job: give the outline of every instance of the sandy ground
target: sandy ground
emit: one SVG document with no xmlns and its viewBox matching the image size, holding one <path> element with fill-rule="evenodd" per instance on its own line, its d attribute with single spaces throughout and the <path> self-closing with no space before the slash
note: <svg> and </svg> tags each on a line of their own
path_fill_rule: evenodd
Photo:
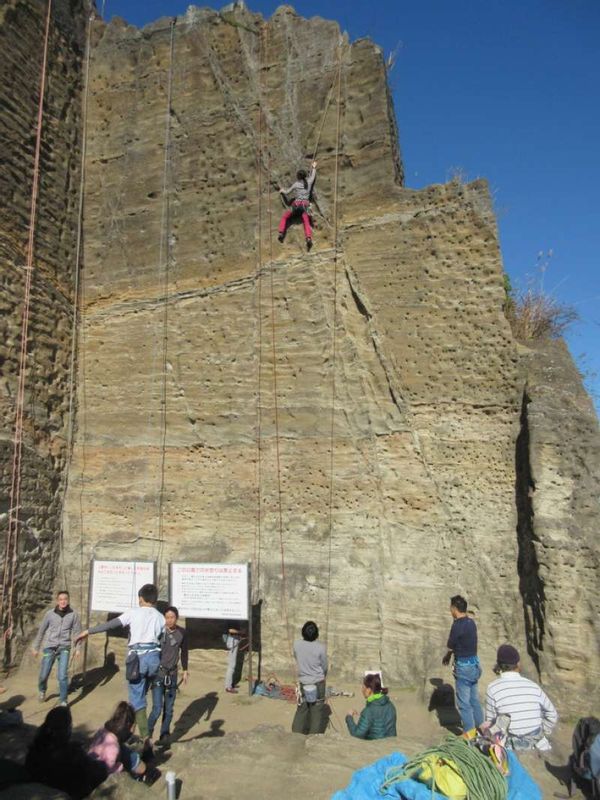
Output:
<svg viewBox="0 0 600 800">
<path fill-rule="evenodd" d="M 357 687 L 338 682 L 331 673 L 328 685 L 336 689 L 356 692 L 354 698 L 341 697 L 331 698 L 331 724 L 324 736 L 306 737 L 290 733 L 295 705 L 283 701 L 247 695 L 243 682 L 239 695 L 225 694 L 222 681 L 227 653 L 209 650 L 203 654 L 194 653 L 190 668 L 190 681 L 179 690 L 175 710 L 172 748 L 156 763 L 163 772 L 174 770 L 181 782 L 179 797 L 196 800 L 231 799 L 266 800 L 273 798 L 321 800 L 347 785 L 354 771 L 397 749 L 411 755 L 442 740 L 454 716 L 452 709 L 427 710 L 433 686 L 429 686 L 424 699 L 418 691 L 390 686 L 390 695 L 398 711 L 398 738 L 374 742 L 353 740 L 346 731 L 344 715 L 364 704 Z M 39 704 L 36 691 L 37 662 L 29 658 L 20 670 L 3 682 L 8 691 L 0 697 L 0 707 L 20 706 L 26 726 L 21 733 L 0 732 L 1 755 L 21 759 L 28 740 L 57 699 L 55 672 L 50 681 L 47 702 Z M 85 688 L 69 695 L 76 734 L 89 737 L 104 722 L 117 702 L 127 696 L 123 671 L 90 670 Z M 551 771 L 566 763 L 573 724 L 572 720 L 559 723 L 554 740 L 554 751 L 548 756 L 527 755 L 523 761 L 542 789 L 544 798 L 567 796 L 565 789 Z M 97 789 L 93 797 L 131 799 L 166 795 L 164 776 L 151 789 L 136 783 L 124 774 Z M 35 797 L 10 790 L 0 793 L 0 798 Z M 450 678 L 441 667 L 439 677 Z"/>
</svg>

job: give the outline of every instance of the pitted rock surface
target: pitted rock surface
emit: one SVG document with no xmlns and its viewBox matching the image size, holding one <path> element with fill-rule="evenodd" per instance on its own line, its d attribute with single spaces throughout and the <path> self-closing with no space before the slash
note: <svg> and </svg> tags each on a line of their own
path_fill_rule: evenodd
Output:
<svg viewBox="0 0 600 800">
<path fill-rule="evenodd" d="M 287 644 L 308 617 L 318 620 L 337 674 L 354 675 L 380 665 L 390 680 L 421 686 L 438 669 L 449 626 L 448 598 L 463 592 L 476 612 L 483 666 L 490 668 L 497 645 L 509 639 L 523 650 L 528 667 L 575 706 L 599 684 L 598 650 L 583 644 L 598 637 L 597 547 L 592 536 L 598 520 L 598 425 L 565 347 L 523 348 L 514 341 L 503 313 L 503 275 L 496 224 L 485 182 L 439 184 L 417 192 L 404 187 L 395 124 L 381 50 L 367 40 L 350 43 L 333 22 L 303 19 L 285 5 L 268 22 L 242 8 L 221 14 L 202 8 L 139 30 L 122 21 L 94 22 L 88 109 L 81 323 L 78 342 L 77 429 L 63 519 L 64 561 L 80 608 L 87 604 L 87 567 L 91 556 L 157 560 L 161 594 L 167 597 L 169 560 L 253 561 L 254 599 L 261 602 L 263 667 L 290 669 Z M 315 248 L 307 255 L 300 227 L 291 229 L 283 247 L 275 239 L 281 208 L 276 187 L 290 183 L 297 168 L 309 164 L 318 141 Z M 558 366 L 541 381 L 539 371 L 550 356 Z M 570 587 L 566 628 L 559 600 Z M 526 487 L 535 479 L 534 519 Z M 571 393 L 577 400 L 577 419 L 566 410 Z M 522 415 L 524 387 L 530 400 L 527 419 Z"/>
<path fill-rule="evenodd" d="M 68 431 L 73 304 L 81 134 L 79 97 L 84 36 L 84 2 L 59 0 L 54 3 L 49 43 L 40 164 L 40 184 L 35 237 L 26 372 L 17 585 L 15 589 L 15 646 L 28 635 L 55 581 L 64 582 L 65 570 L 58 571 L 58 562 Z M 0 216 L 0 329 L 0 536 L 2 554 L 5 550 L 13 458 L 13 443 L 25 283 L 39 91 L 47 3 L 39 1 L 10 0 L 0 8 Z"/>
</svg>

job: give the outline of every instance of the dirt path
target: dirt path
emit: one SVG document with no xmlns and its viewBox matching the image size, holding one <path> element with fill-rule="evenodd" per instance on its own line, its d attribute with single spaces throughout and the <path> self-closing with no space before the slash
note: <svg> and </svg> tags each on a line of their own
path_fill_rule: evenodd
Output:
<svg viewBox="0 0 600 800">
<path fill-rule="evenodd" d="M 452 713 L 429 711 L 416 691 L 390 687 L 390 696 L 398 710 L 398 739 L 364 743 L 349 737 L 343 717 L 354 708 L 361 709 L 362 696 L 331 698 L 331 726 L 324 736 L 304 737 L 290 733 L 294 706 L 284 701 L 224 693 L 222 682 L 226 653 L 212 652 L 193 658 L 189 683 L 178 694 L 175 710 L 172 748 L 159 765 L 162 770 L 173 769 L 182 781 L 180 798 L 198 800 L 229 799 L 264 800 L 283 797 L 287 800 L 323 800 L 347 784 L 355 770 L 394 750 L 412 754 L 439 741 L 447 733 L 440 723 L 451 721 Z M 7 692 L 0 697 L 0 708 L 18 704 L 24 716 L 25 730 L 17 735 L 0 732 L 0 748 L 4 756 L 17 757 L 23 754 L 26 743 L 47 712 L 57 700 L 55 675 L 50 679 L 47 703 L 38 703 L 36 690 L 37 662 L 30 658 L 19 672 L 4 682 Z M 92 670 L 90 674 L 93 684 L 69 696 L 76 734 L 87 736 L 101 726 L 119 700 L 128 697 L 122 671 Z M 566 793 L 544 763 L 564 764 L 570 748 L 571 723 L 559 723 L 555 741 L 555 748 L 549 758 L 528 755 L 524 761 L 547 798 Z M 164 796 L 165 788 L 162 778 L 151 790 L 134 782 L 126 775 L 98 789 L 93 797 L 128 798 Z M 336 682 L 335 675 L 330 675 L 329 686 L 357 693 L 358 687 Z M 0 798 L 12 796 L 0 792 Z"/>
</svg>

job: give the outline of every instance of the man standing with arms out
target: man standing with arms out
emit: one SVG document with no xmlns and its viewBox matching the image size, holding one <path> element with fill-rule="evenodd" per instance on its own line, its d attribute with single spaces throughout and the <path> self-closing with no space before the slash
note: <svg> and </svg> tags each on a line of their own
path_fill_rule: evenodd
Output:
<svg viewBox="0 0 600 800">
<path fill-rule="evenodd" d="M 450 598 L 450 613 L 454 620 L 447 644 L 448 651 L 441 662 L 447 666 L 454 655 L 454 673 L 456 688 L 457 703 L 462 722 L 463 731 L 468 731 L 483 724 L 483 714 L 478 695 L 478 681 L 481 676 L 481 669 L 477 653 L 477 629 L 475 623 L 467 614 L 467 602 L 460 594 Z"/>
<path fill-rule="evenodd" d="M 508 731 L 507 747 L 517 750 L 526 750 L 535 748 L 539 750 L 550 750 L 551 746 L 546 737 L 550 735 L 558 720 L 558 714 L 552 702 L 538 685 L 520 674 L 520 654 L 511 644 L 504 644 L 497 649 L 497 661 L 494 671 L 500 676 L 488 686 L 486 696 L 486 720 L 492 722 L 502 713 L 511 716 Z"/>
<path fill-rule="evenodd" d="M 112 620 L 84 631 L 77 637 L 77 641 L 90 635 L 129 625 L 129 637 L 126 669 L 129 701 L 135 712 L 136 722 L 140 737 L 145 740 L 149 739 L 148 724 L 146 708 L 146 695 L 150 685 L 158 673 L 160 662 L 161 643 L 166 620 L 155 607 L 158 597 L 158 588 L 152 584 L 144 584 L 138 592 L 139 608 L 129 610 Z"/>
<path fill-rule="evenodd" d="M 69 605 L 69 594 L 66 590 L 62 590 L 57 593 L 56 599 L 57 605 L 45 614 L 32 647 L 32 652 L 35 658 L 39 653 L 41 644 L 43 648 L 43 653 L 38 682 L 39 697 L 40 703 L 46 700 L 47 682 L 54 663 L 58 658 L 59 705 L 67 707 L 68 687 L 68 670 L 72 641 L 77 638 L 81 631 L 81 624 L 79 616 Z M 78 646 L 75 651 L 76 658 L 79 654 Z"/>
</svg>

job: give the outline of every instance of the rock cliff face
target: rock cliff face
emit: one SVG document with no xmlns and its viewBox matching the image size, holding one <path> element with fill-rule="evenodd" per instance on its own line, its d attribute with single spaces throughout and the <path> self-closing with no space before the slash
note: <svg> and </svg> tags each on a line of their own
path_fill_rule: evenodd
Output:
<svg viewBox="0 0 600 800">
<path fill-rule="evenodd" d="M 83 3 L 58 0 L 54 4 L 49 43 L 40 170 L 40 189 L 35 242 L 26 380 L 19 546 L 16 595 L 16 636 L 28 635 L 36 614 L 48 600 L 48 590 L 57 578 L 66 450 L 74 270 L 81 132 L 79 97 L 83 35 Z M 2 288 L 0 296 L 0 507 L 0 535 L 4 554 L 12 470 L 15 410 L 19 365 L 20 335 L 24 295 L 26 254 L 31 203 L 35 140 L 46 11 L 46 2 L 9 0 L 0 7 L 0 277 Z"/>
<path fill-rule="evenodd" d="M 580 378 L 563 341 L 540 343 L 522 353 L 522 367 L 525 373 L 520 429 L 516 452 L 519 559 L 518 567 L 526 614 L 526 636 L 529 648 L 540 669 L 557 691 L 575 700 L 583 687 L 585 694 L 576 708 L 590 707 L 589 696 L 597 697 L 598 665 L 598 536 L 598 510 L 600 463 L 600 441 L 597 418 L 590 399 L 582 388 Z"/>
<path fill-rule="evenodd" d="M 85 241 L 77 391 L 77 433 L 63 518 L 65 564 L 78 605 L 85 606 L 89 557 L 156 558 L 162 595 L 166 597 L 169 560 L 254 561 L 254 601 L 260 604 L 264 665 L 289 667 L 286 643 L 311 616 L 319 622 L 337 674 L 353 675 L 380 664 L 389 680 L 418 685 L 437 672 L 448 626 L 448 598 L 460 590 L 477 612 L 484 663 L 490 666 L 497 645 L 508 638 L 526 650 L 546 681 L 576 696 L 599 685 L 600 659 L 584 642 L 598 639 L 598 550 L 591 537 L 598 518 L 598 426 L 567 352 L 560 344 L 527 351 L 514 341 L 503 313 L 503 275 L 495 220 L 485 183 L 436 185 L 420 192 L 404 188 L 394 120 L 381 51 L 368 40 L 349 43 L 334 23 L 303 19 L 284 6 L 267 22 L 242 8 L 224 14 L 191 8 L 186 15 L 138 30 L 118 21 L 94 23 L 89 91 L 84 222 Z M 319 143 L 315 245 L 309 256 L 297 227 L 282 246 L 274 238 L 281 207 L 275 189 L 310 159 Z"/>
</svg>

